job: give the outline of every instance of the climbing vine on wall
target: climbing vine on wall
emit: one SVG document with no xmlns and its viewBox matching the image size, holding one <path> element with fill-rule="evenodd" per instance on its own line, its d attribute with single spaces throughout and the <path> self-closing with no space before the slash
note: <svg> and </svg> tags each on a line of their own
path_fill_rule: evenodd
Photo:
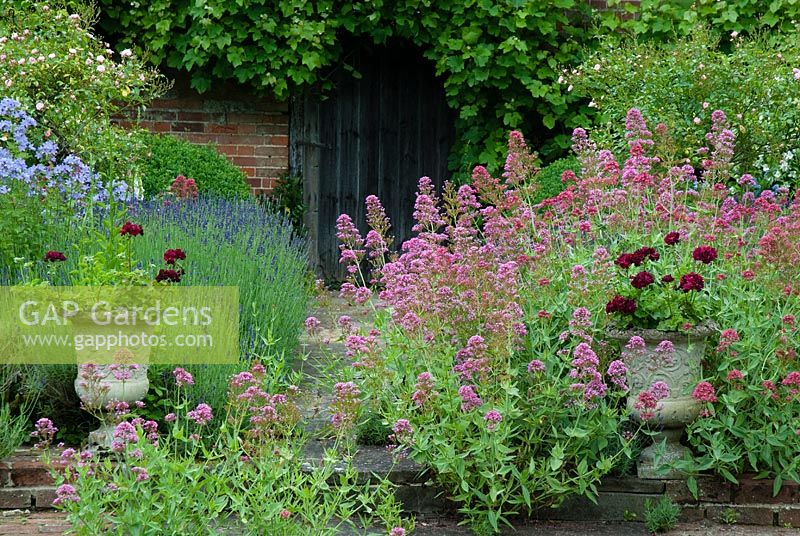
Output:
<svg viewBox="0 0 800 536">
<path fill-rule="evenodd" d="M 119 36 L 126 46 L 143 46 L 160 64 L 190 73 L 193 87 L 204 92 L 220 80 L 234 80 L 285 99 L 294 89 L 318 82 L 325 86 L 324 69 L 343 60 L 342 37 L 349 35 L 377 44 L 396 37 L 412 41 L 435 66 L 443 80 L 449 105 L 458 112 L 458 140 L 451 156 L 451 168 L 465 170 L 476 162 L 495 164 L 501 161 L 508 130 L 522 129 L 544 155 L 554 155 L 567 146 L 570 127 L 588 123 L 589 108 L 558 81 L 561 67 L 577 62 L 596 31 L 625 31 L 658 39 L 691 31 L 692 25 L 703 20 L 731 30 L 743 25 L 781 26 L 798 11 L 795 0 L 774 0 L 770 3 L 747 0 L 641 0 L 641 8 L 621 0 L 607 0 L 612 9 L 629 11 L 637 16 L 625 20 L 608 11 L 598 14 L 586 0 L 135 0 L 124 3 L 113 0 L 99 0 L 105 14 L 104 29 Z"/>
</svg>

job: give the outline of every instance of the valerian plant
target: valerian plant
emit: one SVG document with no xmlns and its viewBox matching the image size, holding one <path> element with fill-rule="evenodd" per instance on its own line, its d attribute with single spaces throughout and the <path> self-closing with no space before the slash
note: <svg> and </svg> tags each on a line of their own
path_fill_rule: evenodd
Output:
<svg viewBox="0 0 800 536">
<path fill-rule="evenodd" d="M 749 341 L 738 353 L 710 352 L 705 361 L 705 379 L 692 394 L 707 406 L 689 432 L 690 443 L 700 455 L 694 470 L 712 470 L 724 475 L 749 463 L 765 475 L 793 475 L 798 425 L 796 414 L 796 334 L 794 326 L 800 282 L 792 263 L 800 262 L 800 203 L 785 189 L 758 191 L 752 175 L 734 175 L 735 134 L 722 110 L 714 110 L 704 149 L 688 160 L 672 151 L 676 145 L 664 123 L 650 131 L 640 111 L 631 109 L 626 120 L 627 159 L 619 162 L 610 151 L 599 148 L 583 128 L 573 131 L 573 145 L 580 169 L 564 171 L 565 192 L 536 204 L 534 160 L 518 131 L 511 134 L 503 178 L 494 178 L 482 167 L 475 168 L 472 185 L 446 186 L 440 198 L 427 178 L 421 179 L 415 206 L 415 235 L 392 254 L 376 224 L 364 238 L 346 215 L 339 217 L 338 232 L 351 280 L 342 286 L 342 296 L 363 304 L 376 297 L 386 306 L 371 334 L 344 333 L 354 368 L 354 381 L 392 429 L 390 440 L 400 450 L 430 467 L 478 531 L 496 532 L 510 514 L 559 503 L 569 494 L 595 495 L 597 481 L 628 454 L 637 430 L 630 427 L 621 398 L 636 395 L 650 413 L 657 408 L 656 383 L 639 393 L 628 393 L 625 358 L 605 336 L 606 328 L 641 307 L 640 325 L 690 330 L 711 316 L 720 323 L 719 350 Z M 713 385 L 727 377 L 735 363 L 758 386 L 724 400 L 764 406 L 761 398 L 775 393 L 776 403 L 761 412 L 738 411 L 743 406 L 720 405 Z M 768 427 L 779 427 L 781 440 L 761 447 L 758 455 L 740 457 L 742 433 L 751 441 Z M 378 199 L 368 198 L 369 222 L 386 222 Z M 789 317 L 776 324 L 775 310 Z M 723 434 L 720 429 L 735 422 L 736 426 Z"/>
<path fill-rule="evenodd" d="M 168 429 L 161 431 L 157 422 L 137 416 L 143 403 L 111 402 L 105 410 L 114 414 L 118 422 L 110 452 L 103 455 L 87 450 L 64 449 L 49 461 L 57 481 L 55 506 L 66 513 L 75 534 L 143 534 L 167 530 L 171 534 L 217 534 L 222 530 L 246 534 L 335 534 L 360 516 L 362 522 L 384 524 L 387 530 L 413 528 L 413 522 L 401 518 L 387 479 L 375 486 L 357 484 L 357 471 L 333 449 L 326 450 L 319 461 L 302 464 L 304 440 L 297 403 L 298 389 L 293 385 L 281 390 L 266 391 L 272 381 L 263 365 L 258 363 L 230 377 L 228 401 L 223 408 L 213 408 L 206 403 L 190 404 L 188 394 L 196 386 L 193 376 L 180 366 L 171 373 L 178 402 L 164 418 Z M 34 434 L 43 448 L 56 432 L 49 419 L 41 419 Z M 338 486 L 330 486 L 335 477 Z"/>
</svg>

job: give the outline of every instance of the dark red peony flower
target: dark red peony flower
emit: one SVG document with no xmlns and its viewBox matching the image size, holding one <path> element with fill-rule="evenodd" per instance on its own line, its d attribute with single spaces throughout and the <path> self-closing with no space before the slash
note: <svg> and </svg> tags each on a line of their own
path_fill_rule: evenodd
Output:
<svg viewBox="0 0 800 536">
<path fill-rule="evenodd" d="M 185 252 L 181 249 L 169 249 L 165 251 L 163 256 L 164 260 L 167 264 L 172 265 L 178 260 L 185 260 L 186 256 Z"/>
<path fill-rule="evenodd" d="M 633 287 L 638 289 L 642 289 L 648 286 L 654 282 L 654 276 L 650 273 L 646 271 L 641 271 L 631 278 L 631 283 Z"/>
<path fill-rule="evenodd" d="M 701 275 L 696 273 L 691 272 L 687 274 L 680 277 L 679 289 L 685 292 L 694 291 L 701 291 L 704 287 L 704 280 Z"/>
<path fill-rule="evenodd" d="M 606 312 L 609 314 L 616 312 L 627 314 L 633 314 L 636 310 L 636 302 L 632 299 L 628 299 L 616 294 L 606 305 Z"/>
<path fill-rule="evenodd" d="M 126 235 L 133 236 L 139 236 L 143 235 L 143 230 L 140 225 L 134 224 L 128 221 L 124 223 L 119 233 L 124 236 Z"/>
<path fill-rule="evenodd" d="M 669 283 L 674 282 L 675 279 L 674 278 L 671 274 L 666 274 L 668 275 L 664 275 L 661 280 L 664 283 Z"/>
<path fill-rule="evenodd" d="M 158 282 L 174 282 L 176 283 L 181 281 L 181 273 L 178 271 L 170 269 L 160 269 L 155 279 Z"/>
<path fill-rule="evenodd" d="M 52 251 L 47 251 L 44 257 L 44 262 L 50 262 L 65 261 L 67 260 L 65 256 L 62 252 L 51 250 Z"/>
<path fill-rule="evenodd" d="M 702 263 L 709 264 L 717 258 L 718 254 L 715 248 L 708 246 L 700 246 L 695 248 L 692 254 L 693 259 L 697 261 Z"/>
<path fill-rule="evenodd" d="M 665 244 L 670 245 L 676 245 L 680 240 L 680 234 L 676 231 L 671 231 L 665 235 L 664 240 Z"/>
</svg>

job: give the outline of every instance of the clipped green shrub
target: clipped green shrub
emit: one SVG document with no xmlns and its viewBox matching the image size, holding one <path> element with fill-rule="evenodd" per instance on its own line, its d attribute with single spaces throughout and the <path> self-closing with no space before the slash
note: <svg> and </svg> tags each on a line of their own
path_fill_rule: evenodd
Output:
<svg viewBox="0 0 800 536">
<path fill-rule="evenodd" d="M 567 170 L 579 171 L 580 165 L 574 156 L 570 156 L 565 158 L 559 159 L 543 167 L 535 177 L 536 181 L 539 185 L 534 198 L 534 202 L 538 203 L 545 199 L 557 196 L 565 187 L 561 179 L 563 172 Z"/>
<path fill-rule="evenodd" d="M 141 167 L 143 178 L 142 183 L 145 196 L 151 197 L 163 192 L 170 186 L 177 175 L 182 175 L 193 178 L 196 182 L 200 193 L 211 193 L 225 197 L 246 196 L 250 191 L 245 179 L 244 173 L 211 146 L 197 145 L 169 135 L 159 135 L 143 131 L 137 135 L 144 145 L 145 157 Z"/>
</svg>

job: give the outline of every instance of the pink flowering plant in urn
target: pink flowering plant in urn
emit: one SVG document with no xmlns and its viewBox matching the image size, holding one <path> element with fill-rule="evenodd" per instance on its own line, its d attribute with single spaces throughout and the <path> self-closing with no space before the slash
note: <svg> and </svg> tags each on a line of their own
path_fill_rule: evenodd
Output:
<svg viewBox="0 0 800 536">
<path fill-rule="evenodd" d="M 345 214 L 337 222 L 343 261 L 352 277 L 342 287 L 343 298 L 376 307 L 377 323 L 368 333 L 349 326 L 341 332 L 351 366 L 347 379 L 360 390 L 358 400 L 380 414 L 391 431 L 388 440 L 399 455 L 407 455 L 428 466 L 478 531 L 497 532 L 509 515 L 560 502 L 571 494 L 594 495 L 603 474 L 628 472 L 643 430 L 657 439 L 640 455 L 637 470 L 642 477 L 682 476 L 710 470 L 726 476 L 749 467 L 766 475 L 794 475 L 797 468 L 798 423 L 792 371 L 796 370 L 798 295 L 800 288 L 800 204 L 788 188 L 760 191 L 750 175 L 732 176 L 735 136 L 723 111 L 712 112 L 705 147 L 685 148 L 660 124 L 650 130 L 639 110 L 631 109 L 626 120 L 629 154 L 622 158 L 596 146 L 584 129 L 575 129 L 572 144 L 581 168 L 563 173 L 564 192 L 537 202 L 535 158 L 518 132 L 510 135 L 508 158 L 501 178 L 478 166 L 469 185 L 446 184 L 439 193 L 427 177 L 421 179 L 414 209 L 415 236 L 392 251 L 384 212 L 375 196 L 368 198 L 369 231 L 365 236 Z M 780 433 L 781 445 L 757 440 L 758 434 Z M 687 428 L 689 452 L 680 442 Z M 746 452 L 741 441 L 759 446 Z"/>
</svg>

